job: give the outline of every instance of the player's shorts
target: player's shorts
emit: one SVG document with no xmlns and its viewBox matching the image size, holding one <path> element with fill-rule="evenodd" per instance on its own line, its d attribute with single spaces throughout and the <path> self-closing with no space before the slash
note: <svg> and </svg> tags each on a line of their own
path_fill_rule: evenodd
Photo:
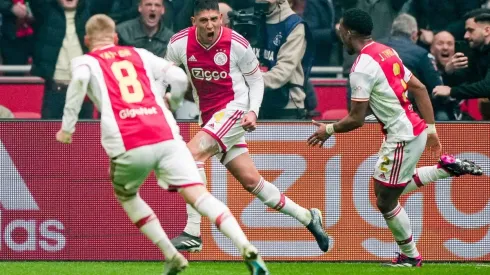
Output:
<svg viewBox="0 0 490 275">
<path fill-rule="evenodd" d="M 411 141 L 395 142 L 388 142 L 384 141 L 379 152 L 379 158 L 376 164 L 373 178 L 387 187 L 394 188 L 402 188 L 406 186 L 413 177 L 418 162 L 425 148 L 427 139 L 427 132 L 423 131 L 420 135 Z"/>
<path fill-rule="evenodd" d="M 193 158 L 184 141 L 180 140 L 169 140 L 162 142 L 150 145 L 143 146 L 130 150 L 115 158 L 111 159 L 111 178 L 116 194 L 120 197 L 131 197 L 135 195 L 150 173 L 154 170 L 158 179 L 158 183 L 161 187 L 170 191 L 175 191 L 180 188 L 203 184 Z"/>
<path fill-rule="evenodd" d="M 241 120 L 245 113 L 243 110 L 236 110 L 224 109 L 215 113 L 202 129 L 205 132 L 214 138 L 217 142 L 219 146 L 219 152 L 216 156 L 224 165 L 237 156 L 248 151 L 245 139 L 245 131 L 241 125 Z"/>
</svg>

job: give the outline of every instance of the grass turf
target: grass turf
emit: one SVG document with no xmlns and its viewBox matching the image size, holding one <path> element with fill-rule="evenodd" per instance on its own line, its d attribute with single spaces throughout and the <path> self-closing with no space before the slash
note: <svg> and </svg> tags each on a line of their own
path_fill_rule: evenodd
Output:
<svg viewBox="0 0 490 275">
<path fill-rule="evenodd" d="M 451 274 L 490 274 L 490 263 L 427 263 L 421 268 L 412 269 L 408 268 L 393 268 L 383 267 L 376 263 L 325 263 L 309 262 L 305 263 L 285 262 L 269 262 L 268 267 L 271 274 L 284 275 L 297 275 L 346 274 L 442 274 L 446 275 Z M 162 263 L 154 262 L 0 262 L 0 268 L 1 274 L 36 275 L 50 275 L 54 274 L 59 275 L 72 275 L 135 274 L 161 274 L 163 267 Z M 189 268 L 180 274 L 189 275 L 220 275 L 249 274 L 244 264 L 237 262 L 191 262 Z"/>
</svg>

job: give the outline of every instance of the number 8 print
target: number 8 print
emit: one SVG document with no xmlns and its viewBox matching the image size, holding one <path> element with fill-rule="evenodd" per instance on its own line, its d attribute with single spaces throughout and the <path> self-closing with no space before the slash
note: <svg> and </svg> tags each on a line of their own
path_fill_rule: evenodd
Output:
<svg viewBox="0 0 490 275">
<path fill-rule="evenodd" d="M 144 94 L 142 86 L 138 79 L 138 75 L 133 64 L 127 60 L 122 60 L 124 61 L 115 62 L 111 65 L 111 69 L 114 75 L 119 83 L 119 88 L 121 93 L 122 99 L 128 103 L 133 103 L 140 102 L 144 99 Z M 127 74 L 125 77 L 123 74 L 122 70 L 126 70 Z M 129 87 L 133 87 L 133 92 L 130 91 Z"/>
</svg>

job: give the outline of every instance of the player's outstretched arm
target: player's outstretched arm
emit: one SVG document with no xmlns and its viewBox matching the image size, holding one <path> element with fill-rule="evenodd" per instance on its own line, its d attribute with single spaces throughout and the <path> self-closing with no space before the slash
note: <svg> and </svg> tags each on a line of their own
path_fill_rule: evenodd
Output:
<svg viewBox="0 0 490 275">
<path fill-rule="evenodd" d="M 77 65 L 75 61 L 72 61 L 73 65 L 72 72 L 72 79 L 67 90 L 66 98 L 62 120 L 62 125 L 61 129 L 57 134 L 57 141 L 64 143 L 71 143 L 71 136 L 75 130 L 75 126 L 78 120 L 78 116 L 80 111 L 87 92 L 88 85 L 90 80 L 90 70 L 87 64 Z"/>
<path fill-rule="evenodd" d="M 412 75 L 410 79 L 407 83 L 408 85 L 408 89 L 414 96 L 418 109 L 419 109 L 423 119 L 425 120 L 428 126 L 427 130 L 428 138 L 426 146 L 431 152 L 433 156 L 437 158 L 441 155 L 442 151 L 441 145 L 436 131 L 434 114 L 431 102 L 426 88 L 416 77 Z"/>
<path fill-rule="evenodd" d="M 369 101 L 366 100 L 362 101 L 358 101 L 352 100 L 351 105 L 351 110 L 348 115 L 338 122 L 330 124 L 324 124 L 314 121 L 313 120 L 313 124 L 318 127 L 317 131 L 309 137 L 308 142 L 309 146 L 314 146 L 319 145 L 319 147 L 322 147 L 325 141 L 331 136 L 335 133 L 339 133 L 348 132 L 356 129 L 364 125 L 365 118 L 366 112 L 369 106 Z"/>
<path fill-rule="evenodd" d="M 342 133 L 351 131 L 363 126 L 367 110 L 369 106 L 369 101 L 371 92 L 374 86 L 375 80 L 372 74 L 360 72 L 354 72 L 350 74 L 350 85 L 352 88 L 352 96 L 351 109 L 348 115 L 338 122 L 329 124 L 323 124 L 313 121 L 313 124 L 318 127 L 317 131 L 309 137 L 308 141 L 307 141 L 310 146 L 314 146 L 318 145 L 321 147 L 326 140 L 335 133 Z"/>
</svg>

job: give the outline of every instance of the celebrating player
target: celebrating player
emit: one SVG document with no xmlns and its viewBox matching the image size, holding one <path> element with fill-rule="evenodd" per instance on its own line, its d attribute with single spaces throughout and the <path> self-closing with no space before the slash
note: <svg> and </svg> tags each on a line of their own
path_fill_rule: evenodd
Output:
<svg viewBox="0 0 490 275">
<path fill-rule="evenodd" d="M 166 260 L 163 274 L 176 274 L 188 266 L 188 262 L 170 242 L 153 211 L 139 195 L 138 190 L 152 170 L 156 172 L 159 184 L 166 189 L 179 191 L 186 201 L 211 220 L 225 235 L 231 239 L 243 256 L 252 274 L 269 274 L 256 249 L 247 239 L 236 220 L 225 205 L 209 193 L 203 184 L 191 155 L 180 135 L 178 127 L 170 111 L 166 108 L 162 93 L 158 88 L 155 79 L 162 80 L 171 85 L 170 105 L 176 106 L 181 102 L 187 87 L 187 77 L 181 69 L 143 49 L 115 46 L 117 39 L 114 21 L 105 15 L 94 15 L 86 24 L 86 43 L 91 53 L 72 59 L 73 77 L 68 90 L 61 129 L 56 136 L 57 140 L 63 143 L 70 143 L 80 109 L 86 93 L 94 101 L 101 113 L 102 144 L 111 161 L 111 177 L 116 197 L 132 222 L 155 244 L 162 250 Z"/>
<path fill-rule="evenodd" d="M 222 26 L 222 19 L 217 0 L 197 0 L 194 7 L 193 26 L 174 35 L 168 46 L 166 58 L 176 64 L 184 64 L 193 87 L 193 94 L 200 111 L 200 124 L 202 128 L 187 145 L 191 152 L 204 182 L 206 182 L 206 175 L 204 169 L 204 162 L 215 155 L 228 170 L 242 185 L 245 189 L 256 196 L 266 205 L 298 220 L 312 233 L 322 251 L 328 251 L 329 243 L 328 235 L 323 230 L 321 211 L 315 208 L 308 210 L 298 205 L 280 192 L 278 188 L 261 177 L 248 152 L 244 137 L 245 131 L 254 131 L 264 91 L 264 85 L 257 58 L 247 40 L 237 33 L 228 28 Z M 200 236 L 200 216 L 189 204 L 187 208 L 188 220 L 183 233 L 171 241 L 178 249 L 195 252 L 202 250 L 202 242 Z"/>
<path fill-rule="evenodd" d="M 394 50 L 371 39 L 371 33 L 373 26 L 372 20 L 366 12 L 358 9 L 352 9 L 345 12 L 340 22 L 340 37 L 349 54 L 360 54 L 351 70 L 350 83 L 352 90 L 352 108 L 348 116 L 336 123 L 324 125 L 314 121 L 318 129 L 308 140 L 309 146 L 321 145 L 334 133 L 349 132 L 363 125 L 366 111 L 370 107 L 382 126 L 385 139 L 380 150 L 374 173 L 375 190 L 377 204 L 402 252 L 389 265 L 410 267 L 422 265 L 422 259 L 413 240 L 409 217 L 397 200 L 402 195 L 440 179 L 468 174 L 475 175 L 482 175 L 482 170 L 472 162 L 457 159 L 448 155 L 442 155 L 437 165 L 414 169 L 426 146 L 438 157 L 441 153 L 441 147 L 435 126 L 433 111 L 426 88 L 404 65 Z M 414 112 L 407 96 L 407 89 L 413 92 L 417 105 L 425 121 Z"/>
</svg>

